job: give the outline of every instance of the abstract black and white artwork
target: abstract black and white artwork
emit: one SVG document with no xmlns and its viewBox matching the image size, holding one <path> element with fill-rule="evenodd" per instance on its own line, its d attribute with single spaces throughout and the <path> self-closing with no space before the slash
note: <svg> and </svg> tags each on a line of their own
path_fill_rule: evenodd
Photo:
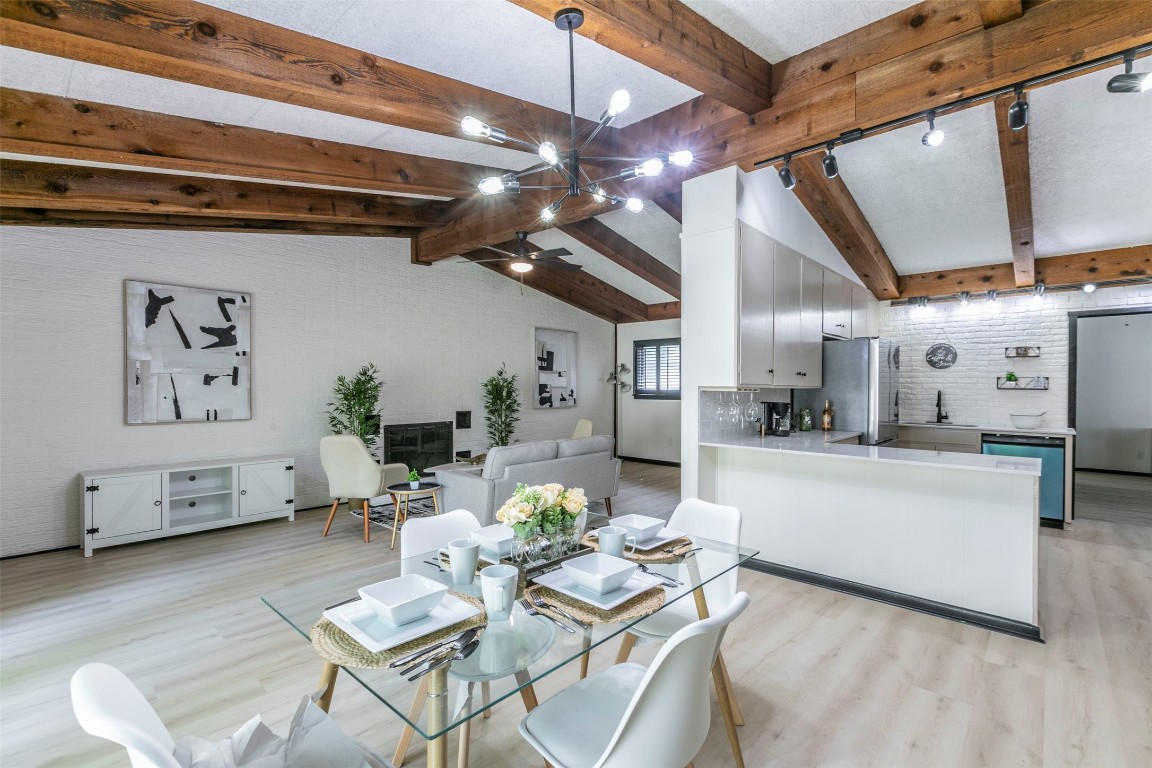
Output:
<svg viewBox="0 0 1152 768">
<path fill-rule="evenodd" d="M 535 357 L 537 376 L 534 406 L 538 408 L 568 408 L 576 406 L 577 400 L 575 371 L 576 363 L 576 333 L 571 331 L 535 328 Z"/>
<path fill-rule="evenodd" d="M 250 386 L 251 356 L 251 294 L 130 281 L 126 281 L 126 422 L 132 424 L 244 420 L 251 418 Z"/>
</svg>

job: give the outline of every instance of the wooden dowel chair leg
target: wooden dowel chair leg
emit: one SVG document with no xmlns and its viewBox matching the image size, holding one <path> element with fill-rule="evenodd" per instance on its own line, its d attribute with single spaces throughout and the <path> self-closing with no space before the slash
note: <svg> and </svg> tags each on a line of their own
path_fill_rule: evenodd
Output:
<svg viewBox="0 0 1152 768">
<path fill-rule="evenodd" d="M 415 731 L 406 724 L 403 729 L 392 760 L 395 768 L 401 768 Z M 408 715 L 408 721 L 417 719 L 424 706 L 427 696 L 428 679 L 426 675 L 421 679 Z"/>
<path fill-rule="evenodd" d="M 330 707 L 334 692 L 339 666 L 325 660 L 320 681 L 320 695 L 317 700 L 317 704 L 323 711 L 328 712 Z"/>
<path fill-rule="evenodd" d="M 362 504 L 364 524 L 364 540 L 367 544 L 370 540 L 370 530 L 369 526 L 370 522 L 369 511 L 369 502 L 367 498 L 364 498 Z"/>
<path fill-rule="evenodd" d="M 615 663 L 619 664 L 624 663 L 628 660 L 631 650 L 635 646 L 638 636 L 630 632 L 625 632 L 623 637 L 617 654 Z"/>
<path fill-rule="evenodd" d="M 727 689 L 734 717 L 734 721 L 737 726 L 742 726 L 745 724 L 732 682 L 721 652 L 717 657 L 717 664 L 721 671 L 725 685 Z"/>
<path fill-rule="evenodd" d="M 724 681 L 724 676 L 718 664 L 714 664 L 712 671 L 713 678 L 717 689 L 718 697 L 727 735 L 729 739 L 733 755 L 734 765 L 738 768 L 745 767 L 734 716 L 731 704 L 731 698 Z"/>
<path fill-rule="evenodd" d="M 482 704 L 485 708 L 482 716 L 485 720 L 491 718 L 492 714 L 492 708 L 490 707 L 491 697 L 490 683 L 487 681 L 483 681 L 481 685 Z"/>
<path fill-rule="evenodd" d="M 605 497 L 604 501 L 608 517 L 612 517 L 613 513 L 612 510 L 612 506 L 611 497 Z"/>
<path fill-rule="evenodd" d="M 327 537 L 339 504 L 339 499 L 334 500 L 325 526 L 323 532 L 322 537 Z"/>
</svg>

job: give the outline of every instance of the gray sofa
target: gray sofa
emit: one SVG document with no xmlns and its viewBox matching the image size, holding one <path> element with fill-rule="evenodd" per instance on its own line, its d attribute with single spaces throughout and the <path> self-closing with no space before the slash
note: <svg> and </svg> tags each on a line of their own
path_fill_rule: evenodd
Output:
<svg viewBox="0 0 1152 768">
<path fill-rule="evenodd" d="M 532 442 L 492 448 L 488 453 L 484 465 L 475 469 L 444 469 L 436 472 L 436 481 L 443 486 L 443 510 L 466 509 L 476 515 L 482 525 L 493 525 L 495 512 L 513 493 L 517 484 L 535 485 L 558 483 L 566 487 L 581 487 L 590 501 L 604 500 L 611 516 L 611 498 L 617 493 L 622 461 L 612 456 L 614 441 L 609 435 L 596 435 L 589 437 L 569 440 Z"/>
</svg>

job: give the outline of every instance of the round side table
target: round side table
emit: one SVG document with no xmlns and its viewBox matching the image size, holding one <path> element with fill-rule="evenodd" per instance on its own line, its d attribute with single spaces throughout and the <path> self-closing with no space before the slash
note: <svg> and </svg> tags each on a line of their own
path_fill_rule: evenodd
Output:
<svg viewBox="0 0 1152 768">
<path fill-rule="evenodd" d="M 397 483 L 387 486 L 386 490 L 392 498 L 395 512 L 390 549 L 394 549 L 397 530 L 402 523 L 406 521 L 411 497 L 415 495 L 431 495 L 433 502 L 435 513 L 440 514 L 437 493 L 442 487 L 439 483 L 432 481 L 421 481 L 416 488 L 412 488 L 410 482 Z"/>
</svg>

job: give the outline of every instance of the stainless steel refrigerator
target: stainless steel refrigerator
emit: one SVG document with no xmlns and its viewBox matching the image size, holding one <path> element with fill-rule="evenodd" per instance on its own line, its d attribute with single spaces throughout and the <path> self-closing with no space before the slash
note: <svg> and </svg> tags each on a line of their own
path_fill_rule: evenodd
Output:
<svg viewBox="0 0 1152 768">
<path fill-rule="evenodd" d="M 819 425 L 825 401 L 830 401 L 834 412 L 834 430 L 861 432 L 861 445 L 890 445 L 897 439 L 898 421 L 899 349 L 889 338 L 866 338 L 852 340 L 830 340 L 823 343 L 823 386 L 817 389 L 793 389 L 794 413 L 803 407 L 811 410 L 814 425 Z"/>
</svg>

